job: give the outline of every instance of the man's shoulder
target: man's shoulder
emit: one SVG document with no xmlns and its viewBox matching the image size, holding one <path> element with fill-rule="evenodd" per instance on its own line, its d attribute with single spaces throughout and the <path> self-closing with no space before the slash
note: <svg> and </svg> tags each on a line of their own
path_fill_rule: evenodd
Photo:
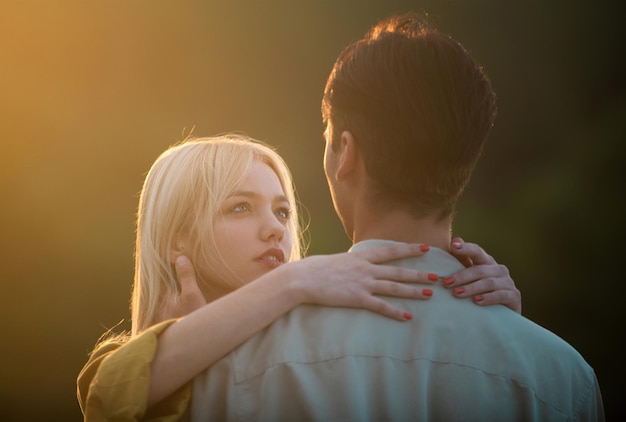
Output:
<svg viewBox="0 0 626 422">
<path fill-rule="evenodd" d="M 397 306 L 410 310 L 415 317 L 412 321 L 404 323 L 387 318 L 372 312 L 356 309 L 323 307 L 310 305 L 299 306 L 286 314 L 245 342 L 227 357 L 236 382 L 253 378 L 282 365 L 309 365 L 343 358 L 347 356 L 392 359 L 408 361 L 418 359 L 471 366 L 486 372 L 495 372 L 526 380 L 525 374 L 534 374 L 542 372 L 557 374 L 572 372 L 572 376 L 589 378 L 594 372 L 575 348 L 553 332 L 503 306 L 480 307 L 468 301 L 445 297 L 448 292 L 440 288 L 436 293 L 440 300 L 432 303 L 407 299 L 385 298 Z"/>
<path fill-rule="evenodd" d="M 593 370 L 575 348 L 558 336 L 545 328 L 503 307 L 483 308 L 470 303 L 457 307 L 467 310 L 467 314 L 448 315 L 447 319 L 435 312 L 423 314 L 429 316 L 406 323 L 395 321 L 364 310 L 310 306 L 300 306 L 285 315 L 244 343 L 211 369 L 213 375 L 223 374 L 233 388 L 270 381 L 297 379 L 299 384 L 310 381 L 314 384 L 323 377 L 340 382 L 334 377 L 341 373 L 341 379 L 348 374 L 363 376 L 371 371 L 391 370 L 398 374 L 445 374 L 456 377 L 457 382 L 466 384 L 480 380 L 519 388 L 546 402 L 565 406 L 571 398 L 590 394 L 590 388 L 597 384 Z M 562 389 L 561 385 L 569 385 L 569 392 Z M 407 306 L 415 302 L 405 301 Z"/>
</svg>

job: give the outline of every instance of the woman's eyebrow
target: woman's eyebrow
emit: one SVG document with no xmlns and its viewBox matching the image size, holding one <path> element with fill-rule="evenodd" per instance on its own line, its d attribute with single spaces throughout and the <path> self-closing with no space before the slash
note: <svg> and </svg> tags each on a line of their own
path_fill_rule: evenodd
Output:
<svg viewBox="0 0 626 422">
<path fill-rule="evenodd" d="M 230 197 L 228 198 L 235 197 L 257 198 L 261 196 L 259 193 L 252 191 L 235 191 L 227 197 Z M 277 195 L 274 199 L 274 201 L 285 202 L 289 203 L 289 201 L 286 195 L 282 194 L 281 195 Z"/>
<path fill-rule="evenodd" d="M 259 196 L 258 194 L 252 191 L 235 191 L 228 195 L 228 197 L 242 196 L 245 197 L 255 197 Z"/>
</svg>

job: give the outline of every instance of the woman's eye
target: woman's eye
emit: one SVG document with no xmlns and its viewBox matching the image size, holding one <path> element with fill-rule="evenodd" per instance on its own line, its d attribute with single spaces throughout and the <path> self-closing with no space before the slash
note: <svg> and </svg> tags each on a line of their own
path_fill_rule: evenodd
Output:
<svg viewBox="0 0 626 422">
<path fill-rule="evenodd" d="M 276 211 L 276 215 L 281 218 L 286 219 L 288 219 L 290 215 L 291 212 L 290 209 L 286 208 L 281 208 Z"/>
<path fill-rule="evenodd" d="M 244 203 L 240 203 L 231 208 L 231 211 L 235 213 L 241 213 L 249 210 L 250 208 L 248 204 Z"/>
</svg>

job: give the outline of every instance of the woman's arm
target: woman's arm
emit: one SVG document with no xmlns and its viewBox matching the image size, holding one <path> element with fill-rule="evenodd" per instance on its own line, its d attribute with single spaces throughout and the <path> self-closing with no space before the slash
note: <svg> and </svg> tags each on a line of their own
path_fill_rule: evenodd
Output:
<svg viewBox="0 0 626 422">
<path fill-rule="evenodd" d="M 409 320 L 411 315 L 393 306 L 376 295 L 394 296 L 427 299 L 430 290 L 393 281 L 431 283 L 426 273 L 394 266 L 376 265 L 384 262 L 425 253 L 418 245 L 397 245 L 372 250 L 325 256 L 315 256 L 282 266 L 234 292 L 206 306 L 196 282 L 192 264 L 186 259 L 177 261 L 176 268 L 181 286 L 181 294 L 172 308 L 178 310 L 178 314 L 164 317 L 176 317 L 191 313 L 165 331 L 160 337 L 155 358 L 152 364 L 149 405 L 158 402 L 254 334 L 300 303 L 364 308 L 401 321 Z M 454 238 L 451 250 L 468 268 L 443 279 L 444 285 L 453 289 L 455 296 L 461 298 L 473 296 L 476 304 L 483 305 L 503 304 L 521 314 L 521 295 L 505 266 L 499 264 L 478 245 Z"/>
<path fill-rule="evenodd" d="M 444 278 L 443 282 L 446 287 L 452 289 L 454 295 L 459 298 L 474 297 L 475 303 L 484 306 L 502 304 L 521 314 L 522 307 L 521 292 L 517 289 L 514 281 L 510 276 L 508 269 L 505 265 L 499 264 L 477 244 L 464 242 L 462 238 L 456 236 L 452 239 L 450 251 L 468 268 Z M 176 269 L 177 277 L 181 286 L 181 293 L 178 297 L 170 298 L 171 306 L 164 307 L 172 313 L 162 316 L 160 321 L 183 316 L 207 304 L 197 284 L 193 265 L 186 257 L 182 256 L 176 263 Z"/>
<path fill-rule="evenodd" d="M 283 265 L 241 288 L 188 314 L 166 329 L 158 338 L 157 351 L 151 364 L 148 406 L 153 405 L 169 395 L 196 375 L 282 315 L 302 303 L 308 303 L 329 306 L 356 307 L 370 310 L 401 321 L 411 319 L 410 315 L 381 299 L 378 295 L 404 297 L 418 299 L 428 299 L 433 291 L 401 282 L 433 284 L 426 273 L 416 270 L 379 264 L 388 261 L 425 254 L 428 250 L 420 245 L 401 244 L 370 250 L 323 256 L 314 256 Z M 189 288 L 181 291 L 180 306 L 190 309 L 197 305 L 192 284 L 186 283 Z M 181 269 L 191 275 L 191 264 L 183 259 Z"/>
</svg>

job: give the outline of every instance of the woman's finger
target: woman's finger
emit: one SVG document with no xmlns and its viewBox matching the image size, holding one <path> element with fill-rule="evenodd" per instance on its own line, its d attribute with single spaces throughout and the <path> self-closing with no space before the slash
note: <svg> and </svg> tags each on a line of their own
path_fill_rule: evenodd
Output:
<svg viewBox="0 0 626 422">
<path fill-rule="evenodd" d="M 468 284 L 455 286 L 451 288 L 455 296 L 460 297 L 466 297 L 493 292 L 497 290 L 511 290 L 515 287 L 508 285 L 503 279 L 489 278 L 484 278 Z"/>
<path fill-rule="evenodd" d="M 468 263 L 472 263 L 469 265 L 490 265 L 496 263 L 495 259 L 484 251 L 479 245 L 472 243 L 465 242 L 459 237 L 455 237 L 452 239 L 451 250 L 452 254 L 464 263 L 466 267 Z"/>
<path fill-rule="evenodd" d="M 472 297 L 475 303 L 482 306 L 486 306 L 498 304 L 502 304 L 512 309 L 520 315 L 522 310 L 521 305 L 521 292 L 517 289 L 512 290 L 499 290 L 479 295 Z"/>
<path fill-rule="evenodd" d="M 433 294 L 433 289 L 399 283 L 394 281 L 382 280 L 373 280 L 371 283 L 369 288 L 372 294 L 377 295 L 416 299 L 429 299 Z"/>
<path fill-rule="evenodd" d="M 465 298 L 472 297 L 475 303 L 487 306 L 487 305 L 502 304 L 512 309 L 517 313 L 521 313 L 521 293 L 510 278 L 484 278 L 468 284 L 451 287 L 453 294 L 458 298 Z"/>
<path fill-rule="evenodd" d="M 176 258 L 175 265 L 175 269 L 176 277 L 180 287 L 181 291 L 181 295 L 187 292 L 195 290 L 193 289 L 198 287 L 197 286 L 195 271 L 191 262 L 186 256 L 182 255 Z"/>
<path fill-rule="evenodd" d="M 457 242 L 453 241 L 451 244 L 450 251 L 466 268 L 471 267 L 473 264 L 472 260 L 468 257 L 462 254 L 462 250 L 464 245 L 464 243 L 456 241 Z"/>
<path fill-rule="evenodd" d="M 380 280 L 385 280 L 404 283 L 409 283 L 432 284 L 442 278 L 439 275 L 434 273 L 430 273 L 414 269 L 390 265 L 374 264 L 369 270 L 373 278 Z"/>
<path fill-rule="evenodd" d="M 186 256 L 180 256 L 176 259 L 175 266 L 176 276 L 181 290 L 177 301 L 176 302 L 176 311 L 181 317 L 205 305 L 206 301 L 197 283 L 195 271 L 191 262 Z"/>
<path fill-rule="evenodd" d="M 515 285 L 509 274 L 508 268 L 506 266 L 499 264 L 494 264 L 490 265 L 477 265 L 464 269 L 443 279 L 445 287 L 450 287 L 461 286 L 476 282 L 482 279 L 493 278 L 501 278 L 507 281 L 508 287 L 503 285 L 503 288 L 507 288 L 514 287 Z"/>
<path fill-rule="evenodd" d="M 377 313 L 386 317 L 400 321 L 407 321 L 412 319 L 412 314 L 408 312 L 393 306 L 388 302 L 378 297 L 369 295 L 364 295 L 355 307 L 371 311 L 372 312 Z"/>
<path fill-rule="evenodd" d="M 411 257 L 419 256 L 423 255 L 429 251 L 430 247 L 424 244 L 406 244 L 403 243 L 399 244 L 395 244 L 361 251 L 351 252 L 350 253 L 356 256 L 364 259 L 372 263 L 377 264 L 383 263 L 394 260 Z"/>
</svg>

